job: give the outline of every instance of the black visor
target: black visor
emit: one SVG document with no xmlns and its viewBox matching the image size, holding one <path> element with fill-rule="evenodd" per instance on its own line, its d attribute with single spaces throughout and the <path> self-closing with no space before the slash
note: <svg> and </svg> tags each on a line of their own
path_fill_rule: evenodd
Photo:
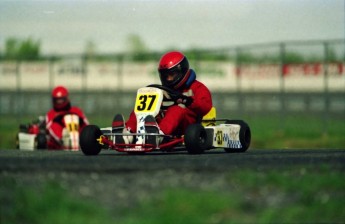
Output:
<svg viewBox="0 0 345 224">
<path fill-rule="evenodd" d="M 65 105 L 68 101 L 67 97 L 54 97 L 53 100 L 53 104 L 56 105 Z"/>
<path fill-rule="evenodd" d="M 183 76 L 183 74 L 180 68 L 174 67 L 176 68 L 168 69 L 163 69 L 159 70 L 161 80 L 163 85 L 170 86 L 174 86 Z"/>
<path fill-rule="evenodd" d="M 158 70 L 162 84 L 165 86 L 172 87 L 176 86 L 184 77 L 188 71 L 189 67 L 189 64 L 187 59 L 185 57 L 179 64 L 169 69 L 158 69 Z"/>
</svg>

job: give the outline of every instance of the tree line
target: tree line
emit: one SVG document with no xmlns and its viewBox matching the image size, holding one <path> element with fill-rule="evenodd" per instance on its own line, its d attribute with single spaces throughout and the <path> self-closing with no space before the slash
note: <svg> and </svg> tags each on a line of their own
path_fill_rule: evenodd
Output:
<svg viewBox="0 0 345 224">
<path fill-rule="evenodd" d="M 322 54 L 312 54 L 311 56 L 307 56 L 299 52 L 290 50 L 285 52 L 283 56 L 279 52 L 273 53 L 255 54 L 247 50 L 239 50 L 235 52 L 229 53 L 229 49 L 213 50 L 209 50 L 195 48 L 187 50 L 184 50 L 184 52 L 190 60 L 227 61 L 231 61 L 244 64 L 255 63 L 269 63 L 276 64 L 284 61 L 284 63 L 306 63 L 321 62 L 325 61 L 325 56 Z M 138 35 L 129 35 L 127 42 L 128 52 L 126 53 L 112 54 L 98 54 L 95 50 L 95 44 L 91 41 L 86 42 L 85 52 L 80 55 L 81 56 L 88 60 L 103 61 L 113 60 L 117 61 L 126 60 L 130 60 L 140 62 L 153 61 L 151 60 L 157 61 L 163 53 L 159 52 L 150 51 Z M 19 60 L 32 61 L 52 59 L 57 60 L 64 57 L 60 55 L 47 56 L 43 56 L 41 50 L 41 41 L 32 38 L 20 39 L 12 37 L 5 40 L 4 51 L 0 53 L 0 60 Z M 328 49 L 326 58 L 328 62 L 345 62 L 345 57 L 344 52 L 338 54 L 334 48 L 330 47 Z"/>
</svg>

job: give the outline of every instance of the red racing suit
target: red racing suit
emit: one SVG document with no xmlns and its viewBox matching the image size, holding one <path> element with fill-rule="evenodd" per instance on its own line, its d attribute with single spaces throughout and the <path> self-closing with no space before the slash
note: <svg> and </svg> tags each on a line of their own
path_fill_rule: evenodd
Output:
<svg viewBox="0 0 345 224">
<path fill-rule="evenodd" d="M 181 91 L 184 95 L 192 97 L 193 101 L 188 107 L 182 104 L 174 104 L 170 106 L 162 111 L 163 116 L 157 116 L 156 119 L 160 129 L 164 134 L 169 135 L 173 134 L 176 135 L 183 135 L 188 125 L 195 123 L 199 120 L 211 110 L 212 106 L 212 99 L 211 94 L 208 88 L 202 83 L 196 80 L 194 80 L 192 84 L 187 88 L 186 88 Z M 129 118 L 126 122 L 126 127 L 132 132 L 136 132 L 137 122 L 136 117 L 134 111 L 132 111 Z M 163 103 L 164 106 L 164 100 Z"/>
<path fill-rule="evenodd" d="M 64 117 L 64 115 L 70 114 L 74 114 L 78 116 L 79 118 L 79 127 L 77 127 L 80 133 L 83 128 L 90 123 L 80 108 L 73 106 L 72 106 L 67 110 L 65 110 L 57 111 L 53 109 L 47 112 L 46 117 L 46 127 L 48 135 L 48 139 L 47 144 L 48 149 L 63 149 L 62 140 L 63 129 L 65 128 Z"/>
</svg>

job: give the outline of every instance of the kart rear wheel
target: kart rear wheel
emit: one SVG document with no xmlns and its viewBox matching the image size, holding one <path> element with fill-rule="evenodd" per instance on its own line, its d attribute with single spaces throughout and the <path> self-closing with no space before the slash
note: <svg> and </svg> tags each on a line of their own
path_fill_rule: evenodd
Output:
<svg viewBox="0 0 345 224">
<path fill-rule="evenodd" d="M 197 123 L 198 124 L 193 124 L 188 126 L 185 132 L 184 140 L 186 148 L 189 154 L 200 154 L 204 152 L 204 151 L 208 149 L 207 142 L 207 133 L 205 129 L 201 124 Z"/>
<path fill-rule="evenodd" d="M 80 145 L 82 152 L 86 155 L 98 155 L 101 150 L 102 147 L 97 140 L 98 139 L 99 139 L 102 134 L 102 133 L 99 127 L 95 125 L 89 125 L 85 127 L 84 127 L 80 135 Z"/>
<path fill-rule="evenodd" d="M 251 131 L 247 123 L 242 120 L 229 120 L 224 123 L 229 124 L 233 124 L 240 125 L 241 129 L 240 127 L 239 139 L 242 146 L 241 148 L 224 148 L 225 151 L 229 153 L 234 153 L 245 152 L 249 148 L 251 140 Z"/>
<path fill-rule="evenodd" d="M 38 133 L 40 134 L 37 134 L 36 138 L 37 144 L 37 148 L 38 150 L 42 150 L 47 148 L 47 142 L 46 135 L 42 133 Z"/>
</svg>

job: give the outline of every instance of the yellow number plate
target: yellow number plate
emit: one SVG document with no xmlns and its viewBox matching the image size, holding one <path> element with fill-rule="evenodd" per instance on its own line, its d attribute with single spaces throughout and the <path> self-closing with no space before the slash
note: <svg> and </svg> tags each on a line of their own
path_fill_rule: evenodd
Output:
<svg viewBox="0 0 345 224">
<path fill-rule="evenodd" d="M 135 109 L 134 109 L 136 113 L 150 113 L 155 111 L 157 107 L 158 97 L 158 93 L 144 93 L 140 94 L 137 94 L 136 102 L 135 105 Z M 160 106 L 159 104 L 158 106 Z"/>
<path fill-rule="evenodd" d="M 73 114 L 68 114 L 64 116 L 64 119 L 65 125 L 69 132 L 78 132 L 79 130 L 79 117 L 77 115 Z"/>
</svg>

